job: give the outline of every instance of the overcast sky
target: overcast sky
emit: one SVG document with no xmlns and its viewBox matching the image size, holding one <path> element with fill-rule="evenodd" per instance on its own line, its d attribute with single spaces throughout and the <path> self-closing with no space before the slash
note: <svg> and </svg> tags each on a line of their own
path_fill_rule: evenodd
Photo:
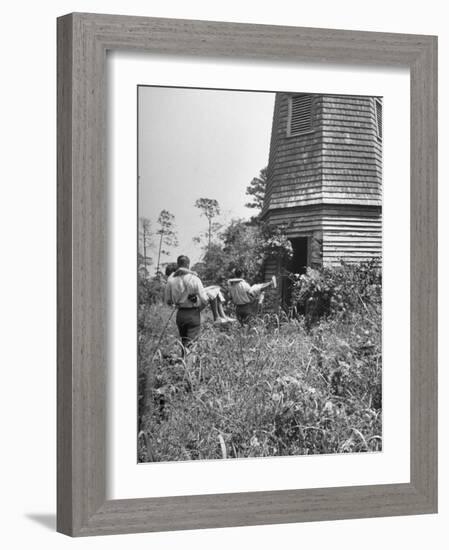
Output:
<svg viewBox="0 0 449 550">
<path fill-rule="evenodd" d="M 248 199 L 245 193 L 246 187 L 250 182 L 268 162 L 269 147 L 274 101 L 273 93 L 151 87 L 139 87 L 139 217 L 150 218 L 154 230 L 158 215 L 163 208 L 175 215 L 180 247 L 173 249 L 170 258 L 164 257 L 163 261 L 174 261 L 180 253 L 189 255 L 193 264 L 201 258 L 201 251 L 192 238 L 207 228 L 207 221 L 194 206 L 196 200 L 203 197 L 215 199 L 219 202 L 222 212 L 221 221 L 225 223 L 234 218 L 248 218 L 255 212 L 243 206 Z"/>
</svg>

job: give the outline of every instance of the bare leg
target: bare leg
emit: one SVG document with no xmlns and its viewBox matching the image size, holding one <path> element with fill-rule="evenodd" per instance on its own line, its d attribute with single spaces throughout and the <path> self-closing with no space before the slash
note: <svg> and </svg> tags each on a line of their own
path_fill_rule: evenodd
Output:
<svg viewBox="0 0 449 550">
<path fill-rule="evenodd" d="M 219 316 L 224 319 L 227 319 L 227 317 L 224 311 L 221 301 L 217 299 L 216 301 L 217 303 L 217 308 Z"/>
<path fill-rule="evenodd" d="M 269 287 L 273 284 L 271 280 L 270 282 L 264 283 L 261 284 L 261 290 L 264 290 Z"/>
<path fill-rule="evenodd" d="M 273 282 L 271 280 L 270 282 L 255 284 L 251 286 L 251 293 L 254 297 L 258 297 L 263 291 L 269 287 L 273 286 Z"/>
<path fill-rule="evenodd" d="M 218 309 L 217 305 L 218 301 L 216 297 L 215 299 L 210 300 L 209 302 L 212 312 L 214 320 L 215 321 L 216 321 L 219 315 L 218 314 Z M 220 306 L 222 305 L 220 304 L 219 304 Z"/>
</svg>

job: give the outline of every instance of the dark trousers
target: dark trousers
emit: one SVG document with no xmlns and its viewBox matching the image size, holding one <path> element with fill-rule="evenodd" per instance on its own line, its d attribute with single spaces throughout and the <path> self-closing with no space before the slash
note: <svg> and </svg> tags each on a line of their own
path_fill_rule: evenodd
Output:
<svg viewBox="0 0 449 550">
<path fill-rule="evenodd" d="M 184 309 L 180 308 L 177 312 L 176 321 L 182 343 L 185 348 L 189 347 L 198 336 L 200 332 L 201 318 L 199 308 L 188 308 Z"/>
<path fill-rule="evenodd" d="M 255 314 L 257 306 L 257 302 L 246 303 L 248 304 L 236 305 L 236 316 L 238 320 L 242 325 L 248 323 Z"/>
</svg>

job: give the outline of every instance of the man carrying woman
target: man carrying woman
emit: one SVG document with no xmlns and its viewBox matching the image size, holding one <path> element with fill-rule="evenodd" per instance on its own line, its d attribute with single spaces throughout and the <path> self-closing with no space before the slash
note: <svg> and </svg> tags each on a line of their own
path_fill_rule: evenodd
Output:
<svg viewBox="0 0 449 550">
<path fill-rule="evenodd" d="M 235 277 L 228 280 L 229 290 L 233 302 L 236 306 L 236 316 L 242 325 L 246 324 L 256 314 L 259 301 L 263 296 L 263 292 L 268 288 L 276 288 L 277 286 L 276 278 L 274 275 L 269 282 L 256 284 L 250 286 L 248 282 L 243 278 L 244 273 L 241 268 L 235 268 L 234 273 Z"/>
<path fill-rule="evenodd" d="M 169 264 L 166 269 L 167 283 L 165 290 L 165 302 L 169 305 L 173 305 L 178 308 L 176 322 L 182 343 L 185 347 L 189 347 L 199 335 L 201 326 L 201 310 L 210 305 L 215 323 L 226 323 L 234 320 L 226 316 L 223 308 L 224 298 L 218 285 L 209 286 L 204 288 L 200 279 L 196 273 L 190 270 L 190 259 L 186 256 L 182 255 L 177 258 L 177 264 Z"/>
</svg>

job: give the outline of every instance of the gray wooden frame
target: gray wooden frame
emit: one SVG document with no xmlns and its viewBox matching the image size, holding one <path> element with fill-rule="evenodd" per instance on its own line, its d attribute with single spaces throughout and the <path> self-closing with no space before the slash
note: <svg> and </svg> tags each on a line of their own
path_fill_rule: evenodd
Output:
<svg viewBox="0 0 449 550">
<path fill-rule="evenodd" d="M 437 511 L 437 37 L 430 36 L 286 27 L 75 13 L 58 18 L 58 441 L 57 530 L 73 536 L 171 530 L 431 513 Z M 105 151 L 105 58 L 107 50 L 125 50 L 183 55 L 231 57 L 279 60 L 297 60 L 409 66 L 411 73 L 411 439 L 411 483 L 333 488 L 118 500 L 106 501 L 106 404 L 105 387 L 108 359 L 106 349 L 107 298 L 106 293 L 107 193 Z"/>
</svg>

